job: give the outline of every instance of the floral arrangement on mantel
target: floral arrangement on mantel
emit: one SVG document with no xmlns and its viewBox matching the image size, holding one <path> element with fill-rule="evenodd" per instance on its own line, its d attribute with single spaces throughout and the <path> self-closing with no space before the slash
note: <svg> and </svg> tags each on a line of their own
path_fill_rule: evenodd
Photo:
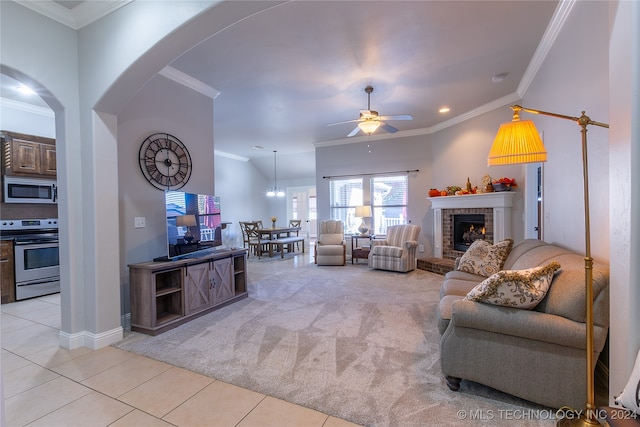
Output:
<svg viewBox="0 0 640 427">
<path fill-rule="evenodd" d="M 489 175 L 485 175 L 482 180 L 482 187 L 478 189 L 478 186 L 472 186 L 468 178 L 465 189 L 456 185 L 447 187 L 441 190 L 435 188 L 431 188 L 428 193 L 429 198 L 430 197 L 477 194 L 482 193 L 486 193 L 496 191 L 509 191 L 514 188 L 517 188 L 516 179 L 504 177 L 494 180 Z"/>
<path fill-rule="evenodd" d="M 276 228 L 277 217 L 273 216 L 271 218 L 272 224 L 272 228 Z"/>
</svg>

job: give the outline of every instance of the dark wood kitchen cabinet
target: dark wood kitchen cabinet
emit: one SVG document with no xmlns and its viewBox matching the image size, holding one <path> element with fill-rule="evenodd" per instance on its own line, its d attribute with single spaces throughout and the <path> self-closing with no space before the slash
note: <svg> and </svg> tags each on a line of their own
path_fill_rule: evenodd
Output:
<svg viewBox="0 0 640 427">
<path fill-rule="evenodd" d="M 0 277 L 1 299 L 2 304 L 14 302 L 15 300 L 15 283 L 14 260 L 14 247 L 13 240 L 2 240 L 0 243 L 1 250 L 0 259 Z"/>
<path fill-rule="evenodd" d="M 131 309 L 131 330 L 156 335 L 209 312 L 247 297 L 246 260 L 246 249 L 231 249 L 217 252 L 200 257 L 186 258 L 174 261 L 148 262 L 129 265 Z"/>
<path fill-rule="evenodd" d="M 6 131 L 1 131 L 0 136 L 2 140 L 3 160 L 3 170 L 6 175 L 24 176 L 44 178 L 55 178 L 57 174 L 55 139 L 48 138 Z"/>
</svg>

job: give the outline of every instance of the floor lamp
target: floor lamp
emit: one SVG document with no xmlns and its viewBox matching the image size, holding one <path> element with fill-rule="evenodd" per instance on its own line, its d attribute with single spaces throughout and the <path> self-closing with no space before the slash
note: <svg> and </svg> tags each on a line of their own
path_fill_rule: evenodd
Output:
<svg viewBox="0 0 640 427">
<path fill-rule="evenodd" d="M 543 162 L 547 160 L 546 150 L 533 122 L 529 120 L 520 120 L 519 115 L 521 111 L 570 120 L 575 122 L 581 127 L 584 199 L 585 231 L 585 285 L 586 319 L 586 380 L 587 389 L 586 412 L 580 418 L 559 420 L 557 426 L 592 426 L 600 424 L 595 418 L 593 358 L 593 261 L 591 257 L 590 238 L 589 193 L 588 182 L 587 139 L 587 125 L 593 125 L 608 128 L 608 124 L 592 121 L 583 111 L 580 117 L 574 117 L 525 108 L 518 105 L 513 105 L 513 122 L 501 125 L 491 148 L 488 158 L 488 166 L 524 163 Z"/>
</svg>

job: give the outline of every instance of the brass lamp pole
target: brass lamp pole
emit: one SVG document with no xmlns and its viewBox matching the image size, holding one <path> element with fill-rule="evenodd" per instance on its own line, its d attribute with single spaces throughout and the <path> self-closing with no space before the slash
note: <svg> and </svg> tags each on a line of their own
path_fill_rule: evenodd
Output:
<svg viewBox="0 0 640 427">
<path fill-rule="evenodd" d="M 514 113 L 512 122 L 501 125 L 490 151 L 488 159 L 488 166 L 537 162 L 546 162 L 546 150 L 532 121 L 520 121 L 519 116 L 520 111 L 560 118 L 574 121 L 581 127 L 585 224 L 585 285 L 586 319 L 586 384 L 587 388 L 586 413 L 579 418 L 573 419 L 563 419 L 558 421 L 557 426 L 593 426 L 600 425 L 594 416 L 596 408 L 594 402 L 593 343 L 593 262 L 591 255 L 588 174 L 587 147 L 587 126 L 592 125 L 609 128 L 608 124 L 592 121 L 583 111 L 580 117 L 567 116 L 523 107 L 518 105 L 511 106 Z"/>
</svg>

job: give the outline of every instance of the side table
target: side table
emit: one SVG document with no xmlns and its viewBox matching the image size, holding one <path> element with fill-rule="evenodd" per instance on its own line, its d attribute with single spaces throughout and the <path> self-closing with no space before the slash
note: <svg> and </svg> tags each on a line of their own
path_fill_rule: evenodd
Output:
<svg viewBox="0 0 640 427">
<path fill-rule="evenodd" d="M 355 259 L 367 259 L 370 251 L 370 243 L 372 236 L 370 235 L 351 235 L 351 260 L 353 265 Z M 362 239 L 363 240 L 367 239 L 367 244 L 363 245 L 364 246 L 359 246 L 358 241 Z"/>
</svg>

